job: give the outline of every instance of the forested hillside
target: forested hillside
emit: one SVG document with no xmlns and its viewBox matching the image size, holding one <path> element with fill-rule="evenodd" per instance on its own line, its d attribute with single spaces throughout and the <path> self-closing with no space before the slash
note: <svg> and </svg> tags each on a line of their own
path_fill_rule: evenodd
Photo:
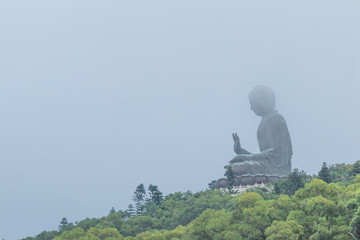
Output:
<svg viewBox="0 0 360 240">
<path fill-rule="evenodd" d="M 170 194 L 164 197 L 156 185 L 151 185 L 146 189 L 142 183 L 134 191 L 133 202 L 127 209 L 118 211 L 112 208 L 107 216 L 99 218 L 85 219 L 75 223 L 69 223 L 66 218 L 62 218 L 58 230 L 50 231 L 45 231 L 34 237 L 23 238 L 27 240 L 76 240 L 118 240 L 122 239 L 131 240 L 212 240 L 267 239 L 271 240 L 292 239 L 335 240 L 360 239 L 360 171 L 360 161 L 353 164 L 339 164 L 328 166 L 324 163 L 318 175 L 310 176 L 304 172 L 294 169 L 285 181 L 275 183 L 273 192 L 258 188 L 253 188 L 237 196 L 232 196 L 228 193 L 217 190 L 208 190 L 196 193 L 187 192 Z"/>
</svg>

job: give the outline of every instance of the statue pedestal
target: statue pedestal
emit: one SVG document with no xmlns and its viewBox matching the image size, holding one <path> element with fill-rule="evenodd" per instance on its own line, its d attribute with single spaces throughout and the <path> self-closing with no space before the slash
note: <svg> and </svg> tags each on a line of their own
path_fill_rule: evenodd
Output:
<svg viewBox="0 0 360 240">
<path fill-rule="evenodd" d="M 242 186 L 258 184 L 272 182 L 270 183 L 275 183 L 276 181 L 285 180 L 286 176 L 284 175 L 278 175 L 270 174 L 272 175 L 260 174 L 253 175 L 249 174 L 243 174 L 245 175 L 237 176 L 235 177 L 235 181 L 234 186 L 238 186 L 242 185 Z M 212 181 L 209 185 L 210 189 L 213 189 L 226 188 L 229 184 L 227 179 L 224 178 L 220 178 L 222 179 Z"/>
</svg>

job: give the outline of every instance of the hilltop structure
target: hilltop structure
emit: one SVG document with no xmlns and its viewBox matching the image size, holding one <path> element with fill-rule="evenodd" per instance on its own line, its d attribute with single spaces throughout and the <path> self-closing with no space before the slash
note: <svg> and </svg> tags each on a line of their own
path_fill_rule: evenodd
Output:
<svg viewBox="0 0 360 240">
<path fill-rule="evenodd" d="M 237 155 L 233 158 L 225 168 L 231 167 L 235 177 L 235 186 L 244 185 L 249 185 L 257 183 L 274 182 L 287 176 L 291 171 L 292 166 L 291 159 L 293 154 L 291 140 L 285 119 L 275 109 L 275 94 L 271 89 L 265 86 L 257 86 L 249 93 L 249 98 L 251 109 L 254 113 L 262 118 L 257 131 L 257 136 L 260 152 L 258 153 L 251 153 L 241 147 L 240 141 L 236 132 L 232 134 L 234 142 L 234 150 Z M 217 181 L 213 181 L 210 185 L 211 188 L 218 188 L 225 187 L 229 184 L 226 179 L 222 178 Z"/>
</svg>

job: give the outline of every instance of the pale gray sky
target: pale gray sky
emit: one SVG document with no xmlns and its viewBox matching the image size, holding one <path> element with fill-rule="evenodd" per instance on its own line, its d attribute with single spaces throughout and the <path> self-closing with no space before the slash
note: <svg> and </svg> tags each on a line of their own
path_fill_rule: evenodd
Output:
<svg viewBox="0 0 360 240">
<path fill-rule="evenodd" d="M 224 172 L 223 166 L 233 157 L 231 132 L 238 132 L 244 149 L 257 152 L 256 130 L 260 119 L 251 112 L 247 97 L 250 90 L 257 84 L 266 84 L 277 94 L 277 109 L 286 118 L 293 143 L 293 165 L 310 173 L 317 172 L 325 160 L 329 164 L 342 162 L 351 163 L 360 159 L 360 107 L 360 1 L 215 1 L 211 0 L 185 1 L 56 0 L 10 1 L 0 0 L 0 176 L 0 239 L 10 240 L 37 234 L 44 230 L 54 230 L 64 215 L 70 221 L 106 215 L 111 207 L 125 210 L 138 183 L 158 185 L 165 194 L 178 191 L 205 189 L 210 181 L 222 177 Z"/>
</svg>

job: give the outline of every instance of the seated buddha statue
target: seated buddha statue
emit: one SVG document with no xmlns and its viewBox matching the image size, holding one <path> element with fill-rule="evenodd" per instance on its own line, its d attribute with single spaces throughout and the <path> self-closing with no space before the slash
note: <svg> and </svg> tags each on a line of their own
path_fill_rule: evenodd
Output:
<svg viewBox="0 0 360 240">
<path fill-rule="evenodd" d="M 236 132 L 232 134 L 234 142 L 234 150 L 237 155 L 233 158 L 225 168 L 229 167 L 230 165 L 235 176 L 254 175 L 266 175 L 285 176 L 289 174 L 292 168 L 291 159 L 293 154 L 291 140 L 285 119 L 275 109 L 275 94 L 270 88 L 263 86 L 257 86 L 249 93 L 249 100 L 251 109 L 256 115 L 262 117 L 257 132 L 257 136 L 260 152 L 256 153 L 251 153 L 241 147 L 240 141 Z"/>
</svg>

